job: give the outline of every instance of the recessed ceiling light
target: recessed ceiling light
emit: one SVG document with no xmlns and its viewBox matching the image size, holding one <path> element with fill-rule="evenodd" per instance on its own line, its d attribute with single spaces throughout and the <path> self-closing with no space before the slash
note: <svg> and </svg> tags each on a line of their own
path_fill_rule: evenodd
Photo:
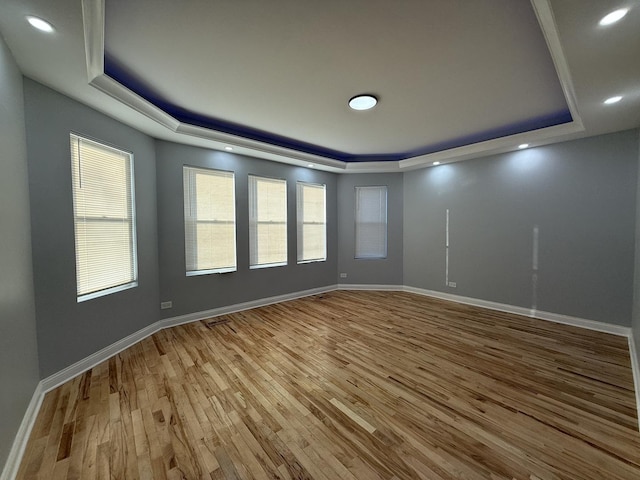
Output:
<svg viewBox="0 0 640 480">
<path fill-rule="evenodd" d="M 434 161 L 436 162 L 433 162 L 434 167 L 435 166 L 440 165 L 440 162 L 438 161 Z"/>
<path fill-rule="evenodd" d="M 624 8 L 613 11 L 605 16 L 600 20 L 599 25 L 604 26 L 610 25 L 622 19 L 628 12 L 630 8 Z"/>
<path fill-rule="evenodd" d="M 378 101 L 376 97 L 372 95 L 365 94 L 359 95 L 354 97 L 349 100 L 349 107 L 355 110 L 367 110 L 372 108 L 376 105 Z"/>
<path fill-rule="evenodd" d="M 525 143 L 518 145 L 518 149 L 525 149 L 529 147 L 529 144 Z"/>
<path fill-rule="evenodd" d="M 622 96 L 614 96 L 605 100 L 604 103 L 608 105 L 611 104 L 613 104 L 619 102 L 622 98 Z"/>
<path fill-rule="evenodd" d="M 48 33 L 52 33 L 54 30 L 53 26 L 48 22 L 38 17 L 32 16 L 27 16 L 26 18 L 30 25 L 39 30 Z"/>
<path fill-rule="evenodd" d="M 227 146 L 223 148 L 227 151 L 231 151 L 234 149 L 232 148 L 233 147 Z"/>
</svg>

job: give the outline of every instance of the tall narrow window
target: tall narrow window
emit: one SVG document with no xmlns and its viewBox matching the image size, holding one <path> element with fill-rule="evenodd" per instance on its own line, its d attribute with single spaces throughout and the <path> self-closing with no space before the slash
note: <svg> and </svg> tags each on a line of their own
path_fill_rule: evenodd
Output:
<svg viewBox="0 0 640 480">
<path fill-rule="evenodd" d="M 79 302 L 132 287 L 137 286 L 137 264 L 136 253 L 133 172 L 133 159 L 131 154 L 72 134 L 70 138 L 71 152 L 77 284 L 77 298 Z"/>
<path fill-rule="evenodd" d="M 355 258 L 364 259 L 386 258 L 387 254 L 387 186 L 363 186 L 361 187 L 356 187 L 356 211 L 355 234 Z"/>
<path fill-rule="evenodd" d="M 321 185 L 297 182 L 297 259 L 298 263 L 321 261 L 326 260 L 326 189 L 325 185 Z"/>
<path fill-rule="evenodd" d="M 250 268 L 259 268 L 283 265 L 287 265 L 287 203 L 286 180 L 259 177 L 249 175 L 249 216 Z"/>
<path fill-rule="evenodd" d="M 185 166 L 183 170 L 184 193 L 185 241 L 186 276 L 214 273 L 219 273 L 235 271 L 237 267 L 236 262 L 235 186 L 234 174 L 229 172 L 197 168 Z"/>
</svg>

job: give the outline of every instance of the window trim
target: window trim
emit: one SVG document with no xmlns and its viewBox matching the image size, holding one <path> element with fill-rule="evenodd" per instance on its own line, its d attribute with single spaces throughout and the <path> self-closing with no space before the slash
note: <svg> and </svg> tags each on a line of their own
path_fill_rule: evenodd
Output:
<svg viewBox="0 0 640 480">
<path fill-rule="evenodd" d="M 129 158 L 129 172 L 128 176 L 131 205 L 131 217 L 130 221 L 131 225 L 131 266 L 133 279 L 128 282 L 98 290 L 82 294 L 78 294 L 78 267 L 76 225 L 76 194 L 73 181 L 73 167 L 72 170 L 72 188 L 71 195 L 72 199 L 73 221 L 75 272 L 76 294 L 76 303 L 80 303 L 137 287 L 139 274 L 138 269 L 137 234 L 137 226 L 135 180 L 135 165 L 134 156 L 132 152 L 71 130 L 69 136 L 70 142 L 75 140 L 78 144 L 83 141 L 114 152 L 118 154 L 126 154 Z M 74 161 L 73 152 L 70 147 L 70 161 Z"/>
<path fill-rule="evenodd" d="M 288 192 L 288 179 L 254 174 L 248 174 L 247 179 L 248 184 L 247 197 L 249 210 L 248 214 L 249 232 L 248 238 L 249 244 L 249 269 L 252 270 L 284 266 L 288 266 L 289 246 L 288 235 L 289 231 L 288 204 L 289 197 Z M 280 262 L 276 262 L 260 264 L 252 264 L 252 230 L 252 225 L 253 221 L 252 216 L 253 211 L 252 200 L 251 177 L 271 181 L 284 182 L 285 202 L 285 218 L 284 222 L 276 222 L 272 221 L 266 222 L 259 222 L 255 220 L 256 227 L 259 224 L 284 224 L 285 228 L 285 260 Z"/>
<path fill-rule="evenodd" d="M 354 190 L 355 190 L 354 233 L 354 260 L 383 260 L 388 258 L 388 185 L 357 185 Z M 384 222 L 385 230 L 384 255 L 374 255 L 358 256 L 357 252 L 358 224 L 358 207 L 359 203 L 358 192 L 359 189 L 369 189 L 374 188 L 384 189 L 385 195 L 385 203 Z"/>
<path fill-rule="evenodd" d="M 296 257 L 298 265 L 322 262 L 327 262 L 327 209 L 326 184 L 316 183 L 312 182 L 296 181 L 296 238 L 297 242 L 296 249 Z M 324 225 L 324 256 L 321 258 L 301 260 L 298 258 L 300 242 L 301 241 L 299 227 L 300 224 L 305 225 L 305 222 L 299 222 L 299 216 L 300 212 L 298 208 L 299 207 L 298 198 L 298 185 L 316 187 L 322 187 L 324 198 L 324 222 L 320 225 Z M 308 225 L 319 225 L 321 223 L 309 222 Z"/>
<path fill-rule="evenodd" d="M 238 271 L 238 250 L 237 223 L 236 184 L 236 175 L 235 171 L 225 170 L 191 165 L 183 164 L 183 211 L 184 219 L 183 223 L 185 242 L 185 276 L 190 277 L 205 275 L 230 273 Z M 184 210 L 185 195 L 184 186 L 185 173 L 189 170 L 199 170 L 207 172 L 217 172 L 230 175 L 232 180 L 233 190 L 233 202 L 234 218 L 233 222 L 234 230 L 234 253 L 235 265 L 231 267 L 212 268 L 196 270 L 189 270 L 187 267 L 187 244 L 186 240 L 187 230 L 187 216 Z M 201 223 L 232 223 L 230 222 L 225 222 L 205 221 Z"/>
</svg>

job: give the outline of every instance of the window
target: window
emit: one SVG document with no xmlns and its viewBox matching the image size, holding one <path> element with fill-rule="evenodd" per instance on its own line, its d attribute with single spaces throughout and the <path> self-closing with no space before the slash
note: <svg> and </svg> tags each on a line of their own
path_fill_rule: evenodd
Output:
<svg viewBox="0 0 640 480">
<path fill-rule="evenodd" d="M 386 258 L 387 252 L 387 186 L 364 186 L 356 188 L 355 256 L 357 259 L 365 259 Z"/>
<path fill-rule="evenodd" d="M 286 180 L 259 177 L 249 175 L 249 226 L 250 254 L 250 268 L 258 268 L 275 266 L 287 264 L 287 205 Z"/>
<path fill-rule="evenodd" d="M 137 276 L 133 175 L 133 159 L 132 154 L 71 134 L 70 138 L 71 152 L 77 284 L 77 298 L 79 302 L 136 286 Z"/>
<path fill-rule="evenodd" d="M 325 185 L 321 185 L 298 182 L 297 185 L 297 262 L 301 263 L 326 260 L 326 204 Z"/>
<path fill-rule="evenodd" d="M 235 186 L 234 173 L 228 172 L 184 166 L 183 171 L 184 193 L 185 241 L 186 276 L 214 273 L 219 273 L 235 271 L 237 267 L 236 262 Z"/>
</svg>

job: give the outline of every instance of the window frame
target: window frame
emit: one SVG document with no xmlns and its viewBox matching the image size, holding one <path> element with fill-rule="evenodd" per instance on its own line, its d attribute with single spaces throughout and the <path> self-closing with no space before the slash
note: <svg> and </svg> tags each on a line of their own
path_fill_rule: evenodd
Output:
<svg viewBox="0 0 640 480">
<path fill-rule="evenodd" d="M 71 175 L 72 189 L 72 200 L 74 231 L 74 254 L 76 266 L 76 301 L 80 303 L 130 289 L 138 286 L 137 226 L 135 188 L 135 173 L 134 156 L 132 152 L 123 149 L 72 131 L 69 138 L 70 142 Z M 83 142 L 91 145 L 96 148 L 128 157 L 127 187 L 130 201 L 128 208 L 131 217 L 120 217 L 121 219 L 126 218 L 129 224 L 130 242 L 129 260 L 132 274 L 130 280 L 123 283 L 81 293 L 79 280 L 80 276 L 80 260 L 78 256 L 78 233 L 79 219 L 83 218 L 86 222 L 87 216 L 79 217 L 77 210 L 78 203 L 75 176 L 75 162 L 80 163 L 82 155 L 80 149 Z M 77 159 L 71 144 L 75 142 L 78 150 Z M 104 217 L 89 218 L 93 221 L 103 221 Z M 81 166 L 78 166 L 79 174 L 81 176 Z"/>
<path fill-rule="evenodd" d="M 183 165 L 183 202 L 185 246 L 185 272 L 187 277 L 214 274 L 218 274 L 236 272 L 238 268 L 237 245 L 237 220 L 236 189 L 235 172 L 211 168 L 187 165 Z M 224 175 L 219 176 L 230 176 L 233 188 L 232 194 L 233 198 L 231 203 L 233 207 L 233 242 L 234 264 L 232 267 L 223 267 L 189 270 L 189 264 L 188 260 L 189 254 L 189 243 L 187 239 L 189 225 L 187 224 L 191 219 L 197 227 L 197 223 L 216 224 L 228 224 L 231 222 L 223 221 L 218 221 L 204 220 L 199 222 L 198 219 L 188 215 L 187 210 L 186 184 L 188 171 L 192 171 L 195 175 L 197 171 L 206 172 L 216 172 Z M 196 196 L 190 197 L 189 208 L 193 209 L 194 203 L 197 199 L 197 190 Z M 197 256 L 197 250 L 191 254 Z M 209 173 L 203 173 L 206 175 L 212 175 Z M 195 243 L 197 248 L 197 241 Z"/>
<path fill-rule="evenodd" d="M 361 186 L 355 186 L 355 204 L 354 239 L 354 259 L 359 260 L 382 260 L 388 257 L 388 185 L 363 185 Z M 358 249 L 359 225 L 370 222 L 359 222 L 359 209 L 360 203 L 359 190 L 371 190 L 373 189 L 380 189 L 380 191 L 384 191 L 384 221 L 379 223 L 380 225 L 384 225 L 384 253 L 377 255 L 358 255 Z"/>
<path fill-rule="evenodd" d="M 296 212 L 297 264 L 303 264 L 321 262 L 327 262 L 327 213 L 326 190 L 326 184 L 314 183 L 310 182 L 296 181 Z M 304 222 L 304 203 L 300 201 L 300 190 L 306 187 L 315 188 L 321 188 L 323 192 L 323 220 L 321 223 L 317 222 Z M 323 225 L 323 234 L 324 246 L 323 256 L 319 258 L 305 259 L 301 259 L 301 254 L 303 251 L 303 233 L 304 225 Z"/>
<path fill-rule="evenodd" d="M 288 265 L 288 242 L 288 183 L 286 179 L 252 174 L 248 174 L 248 196 L 249 218 L 249 269 L 251 270 L 275 267 L 284 266 Z M 257 209 L 256 205 L 259 200 L 257 197 L 257 183 L 255 193 L 252 187 L 252 177 L 257 182 L 262 180 L 272 182 L 282 182 L 284 185 L 284 222 L 271 221 L 267 222 L 261 222 L 254 218 L 257 213 Z M 284 239 L 285 243 L 284 248 L 285 252 L 284 261 L 265 263 L 254 263 L 254 258 L 258 253 L 258 247 L 257 228 L 260 223 L 267 224 L 284 224 Z"/>
</svg>

